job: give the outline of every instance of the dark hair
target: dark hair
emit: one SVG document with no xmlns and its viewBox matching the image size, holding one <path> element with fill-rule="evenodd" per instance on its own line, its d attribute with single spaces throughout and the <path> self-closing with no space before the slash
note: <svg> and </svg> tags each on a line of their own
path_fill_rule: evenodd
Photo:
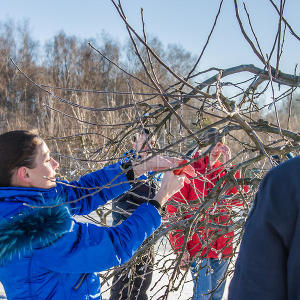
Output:
<svg viewBox="0 0 300 300">
<path fill-rule="evenodd" d="M 208 129 L 200 136 L 200 140 L 204 143 L 210 143 L 208 144 L 216 143 L 217 140 L 219 140 L 219 138 L 221 143 L 225 144 L 225 139 L 224 135 L 221 139 L 220 138 L 220 134 L 218 128 L 214 127 L 212 127 Z"/>
<path fill-rule="evenodd" d="M 36 131 L 18 130 L 16 131 L 10 131 L 0 135 L 0 186 L 11 186 L 11 179 L 14 171 L 19 167 L 24 166 L 30 168 L 34 168 L 35 166 L 34 161 L 36 156 L 37 150 L 37 146 L 41 144 L 42 140 Z"/>
</svg>

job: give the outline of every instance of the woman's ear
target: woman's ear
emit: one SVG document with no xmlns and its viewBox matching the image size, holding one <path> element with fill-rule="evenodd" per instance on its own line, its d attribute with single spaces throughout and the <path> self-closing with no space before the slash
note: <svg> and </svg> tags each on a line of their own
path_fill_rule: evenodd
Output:
<svg viewBox="0 0 300 300">
<path fill-rule="evenodd" d="M 22 166 L 23 167 L 19 167 L 15 172 L 12 177 L 12 181 L 13 185 L 20 186 L 25 186 L 23 187 L 30 186 L 30 177 L 28 171 L 28 170 L 26 167 Z"/>
</svg>

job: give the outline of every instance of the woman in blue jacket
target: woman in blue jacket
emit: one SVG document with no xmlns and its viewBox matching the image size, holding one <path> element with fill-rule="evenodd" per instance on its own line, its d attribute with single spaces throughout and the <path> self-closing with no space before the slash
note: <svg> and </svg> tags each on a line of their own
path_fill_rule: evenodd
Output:
<svg viewBox="0 0 300 300">
<path fill-rule="evenodd" d="M 176 162 L 161 157 L 149 160 L 143 166 L 117 163 L 81 177 L 77 182 L 55 182 L 57 163 L 51 156 L 46 144 L 36 133 L 29 131 L 12 131 L 0 135 L 0 280 L 5 288 L 7 299 L 101 299 L 98 272 L 128 261 L 140 244 L 160 226 L 161 219 L 158 209 L 170 196 L 182 187 L 184 178 L 167 171 L 161 187 L 154 200 L 139 206 L 130 218 L 117 227 L 99 227 L 92 224 L 85 224 L 74 221 L 72 215 L 85 215 L 130 189 L 129 181 L 141 175 L 143 171 L 173 167 Z M 153 165 L 159 164 L 159 168 Z"/>
</svg>

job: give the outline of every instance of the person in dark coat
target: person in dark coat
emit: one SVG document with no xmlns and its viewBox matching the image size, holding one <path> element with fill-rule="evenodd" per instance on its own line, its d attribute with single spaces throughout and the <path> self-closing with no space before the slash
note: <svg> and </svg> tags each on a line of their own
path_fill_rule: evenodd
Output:
<svg viewBox="0 0 300 300">
<path fill-rule="evenodd" d="M 262 181 L 245 225 L 245 230 L 236 264 L 235 271 L 229 290 L 229 300 L 295 300 L 300 299 L 300 286 L 299 282 L 300 274 L 300 259 L 299 257 L 300 241 L 300 158 L 299 156 L 286 161 L 271 169 Z"/>
<path fill-rule="evenodd" d="M 125 273 L 122 269 L 114 276 L 111 291 L 110 300 L 148 300 L 147 291 L 150 286 L 153 274 L 154 256 L 154 251 L 153 247 L 151 247 L 137 258 L 137 263 L 132 266 L 130 270 L 130 274 L 129 275 L 126 268 Z M 129 193 L 125 193 L 118 198 L 112 201 L 112 206 L 113 210 L 112 214 L 114 227 L 126 220 L 134 211 L 138 206 L 147 201 L 154 198 L 156 191 L 156 187 L 159 176 L 155 176 L 154 178 L 148 178 L 144 175 L 140 179 L 141 181 L 134 183 Z M 154 144 L 153 139 L 149 140 L 148 139 L 150 132 L 145 128 L 140 136 L 135 136 L 132 145 L 134 150 L 128 155 L 146 157 L 148 151 Z M 141 151 L 141 146 L 144 149 Z"/>
</svg>

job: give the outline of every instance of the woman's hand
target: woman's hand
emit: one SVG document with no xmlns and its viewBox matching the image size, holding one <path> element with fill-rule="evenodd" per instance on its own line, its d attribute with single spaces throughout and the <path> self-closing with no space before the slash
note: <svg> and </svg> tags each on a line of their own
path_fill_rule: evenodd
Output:
<svg viewBox="0 0 300 300">
<path fill-rule="evenodd" d="M 220 155 L 223 155 L 223 162 L 224 164 L 229 160 L 231 159 L 231 153 L 230 148 L 226 145 L 220 142 L 219 141 L 211 151 L 210 157 L 211 159 L 211 164 L 213 164 L 219 159 Z"/>
<path fill-rule="evenodd" d="M 139 133 L 135 135 L 135 139 L 133 143 L 132 142 L 133 147 L 137 154 L 138 155 L 143 158 L 147 157 L 154 144 L 154 142 L 151 138 L 149 141 L 148 137 L 150 136 L 144 133 Z"/>
<path fill-rule="evenodd" d="M 171 169 L 177 167 L 182 160 L 177 158 L 171 157 L 165 157 L 158 155 L 155 156 L 151 158 L 147 158 L 134 162 L 133 163 L 133 170 L 134 172 L 136 177 L 138 177 L 147 172 L 152 171 L 158 171 Z"/>
<path fill-rule="evenodd" d="M 162 206 L 166 203 L 171 196 L 177 192 L 183 187 L 185 179 L 185 175 L 176 175 L 171 171 L 167 171 L 164 175 L 160 188 L 156 195 L 155 194 L 154 200 L 157 200 L 160 204 Z"/>
</svg>

